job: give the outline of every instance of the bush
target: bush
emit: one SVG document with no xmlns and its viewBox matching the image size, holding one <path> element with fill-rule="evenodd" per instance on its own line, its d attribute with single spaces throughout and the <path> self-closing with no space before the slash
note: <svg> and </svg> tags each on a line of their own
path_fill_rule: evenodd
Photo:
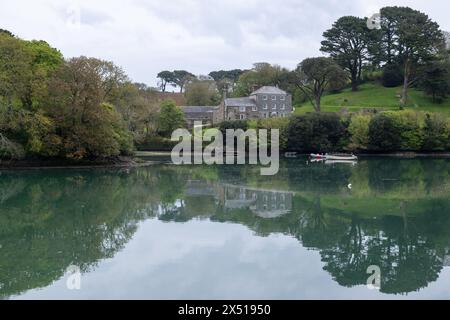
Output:
<svg viewBox="0 0 450 320">
<path fill-rule="evenodd" d="M 225 134 L 227 129 L 232 129 L 236 130 L 241 129 L 245 131 L 249 128 L 249 124 L 247 121 L 241 120 L 237 120 L 239 121 L 226 121 L 222 122 L 219 126 L 219 130 L 224 134 Z"/>
<path fill-rule="evenodd" d="M 306 152 L 330 152 L 342 149 L 342 143 L 346 133 L 346 129 L 340 118 L 337 114 L 323 113 L 311 113 L 290 118 L 290 122 L 288 128 L 288 134 L 289 138 L 288 143 L 288 149 L 293 151 Z"/>
<path fill-rule="evenodd" d="M 394 121 L 394 125 L 399 129 L 401 141 L 399 149 L 405 151 L 416 151 L 421 149 L 423 142 L 423 117 L 421 113 L 409 110 L 404 111 L 396 112 L 385 112 L 385 115 L 389 117 Z"/>
<path fill-rule="evenodd" d="M 447 151 L 450 147 L 449 140 L 450 142 L 450 122 L 445 118 L 439 115 L 435 114 L 426 114 L 426 116 L 423 131 L 423 139 L 422 150 L 427 151 Z"/>
<path fill-rule="evenodd" d="M 376 151 L 394 151 L 399 150 L 401 143 L 401 139 L 399 127 L 395 123 L 393 119 L 387 115 L 382 113 L 373 117 L 370 122 L 369 127 L 369 149 Z"/>
<path fill-rule="evenodd" d="M 382 83 L 384 87 L 395 87 L 399 86 L 404 83 L 403 82 L 403 73 L 399 65 L 393 64 L 389 64 L 384 67 L 382 78 Z"/>
<path fill-rule="evenodd" d="M 349 132 L 351 136 L 350 141 L 349 149 L 354 151 L 359 150 L 365 150 L 369 148 L 369 126 L 372 116 L 373 115 L 367 114 L 355 114 L 351 119 L 349 127 Z"/>
<path fill-rule="evenodd" d="M 256 129 L 264 129 L 268 130 L 269 135 L 272 129 L 279 129 L 280 136 L 279 145 L 281 151 L 283 151 L 287 150 L 288 146 L 288 139 L 289 135 L 288 134 L 289 118 L 269 118 L 267 119 L 261 119 L 256 122 Z"/>
</svg>

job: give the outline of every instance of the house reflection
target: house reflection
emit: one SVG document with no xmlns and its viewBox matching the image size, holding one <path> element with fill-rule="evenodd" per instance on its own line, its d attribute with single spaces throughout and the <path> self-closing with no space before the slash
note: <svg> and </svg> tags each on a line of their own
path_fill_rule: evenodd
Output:
<svg viewBox="0 0 450 320">
<path fill-rule="evenodd" d="M 194 201 L 198 197 L 214 199 L 215 204 L 223 208 L 227 212 L 238 209 L 247 209 L 256 215 L 262 218 L 270 219 L 280 217 L 292 211 L 293 193 L 287 192 L 263 189 L 238 185 L 210 183 L 203 181 L 188 181 L 185 194 L 188 202 L 190 200 Z"/>
</svg>

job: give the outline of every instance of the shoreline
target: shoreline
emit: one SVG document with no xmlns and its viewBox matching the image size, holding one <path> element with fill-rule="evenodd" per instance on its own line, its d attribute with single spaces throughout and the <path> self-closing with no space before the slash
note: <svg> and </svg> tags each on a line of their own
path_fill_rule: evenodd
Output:
<svg viewBox="0 0 450 320">
<path fill-rule="evenodd" d="M 145 167 L 151 166 L 160 163 L 157 161 L 145 160 L 144 157 L 170 157 L 172 152 L 162 151 L 138 151 L 134 157 L 116 159 L 110 162 L 106 161 L 88 161 L 79 163 L 53 159 L 48 161 L 44 160 L 32 160 L 0 161 L 0 170 L 28 170 L 51 169 L 69 169 L 73 170 L 86 169 L 112 169 L 116 168 L 121 169 Z M 409 159 L 415 159 L 420 158 L 425 159 L 438 158 L 445 159 L 450 158 L 450 152 L 434 153 L 397 152 L 393 153 L 367 153 L 355 154 L 361 158 L 379 158 L 384 157 L 388 158 Z M 295 159 L 301 157 L 307 157 L 309 154 L 298 153 L 296 157 L 286 157 L 283 152 L 280 156 L 281 159 Z"/>
<path fill-rule="evenodd" d="M 411 158 L 450 158 L 450 152 L 440 152 L 442 153 L 436 152 L 429 153 L 417 152 L 395 152 L 391 153 L 353 153 L 359 157 L 391 157 L 406 158 L 404 159 Z M 136 157 L 146 157 L 171 156 L 171 152 L 165 151 L 136 151 Z M 283 155 L 291 152 L 280 152 L 280 158 L 291 158 Z M 309 153 L 295 153 L 299 156 L 309 156 Z M 193 153 L 189 155 L 196 155 Z"/>
<path fill-rule="evenodd" d="M 12 160 L 4 161 L 0 161 L 0 170 L 29 170 L 52 169 L 69 169 L 73 170 L 86 169 L 109 169 L 118 168 L 118 169 L 142 167 L 150 166 L 155 164 L 155 162 L 142 160 L 143 161 L 136 161 L 137 157 L 123 157 L 120 159 L 115 159 L 115 161 L 86 161 L 77 163 L 58 159 L 46 160 L 29 159 L 10 161 Z"/>
</svg>

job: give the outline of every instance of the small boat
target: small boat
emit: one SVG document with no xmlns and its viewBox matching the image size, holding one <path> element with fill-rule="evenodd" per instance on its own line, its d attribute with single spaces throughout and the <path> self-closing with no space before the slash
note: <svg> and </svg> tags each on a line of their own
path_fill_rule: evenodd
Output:
<svg viewBox="0 0 450 320">
<path fill-rule="evenodd" d="M 324 160 L 326 159 L 326 155 L 320 154 L 312 154 L 309 156 L 313 159 L 320 160 Z"/>
<path fill-rule="evenodd" d="M 326 155 L 320 154 L 312 154 L 310 155 L 312 159 L 330 160 L 343 161 L 354 161 L 358 160 L 358 157 L 352 154 L 350 155 L 340 155 L 336 154 L 334 155 L 324 154 Z"/>
<path fill-rule="evenodd" d="M 297 152 L 286 152 L 284 156 L 287 158 L 296 158 L 297 156 Z"/>
</svg>

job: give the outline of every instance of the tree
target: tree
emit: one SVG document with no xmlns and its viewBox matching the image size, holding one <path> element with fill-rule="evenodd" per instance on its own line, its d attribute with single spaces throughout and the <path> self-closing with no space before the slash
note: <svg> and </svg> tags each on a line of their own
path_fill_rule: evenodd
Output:
<svg viewBox="0 0 450 320">
<path fill-rule="evenodd" d="M 126 124 L 128 129 L 132 133 L 135 143 L 142 143 L 147 137 L 156 132 L 157 115 L 159 111 L 159 106 L 154 96 L 153 91 L 146 86 L 141 84 L 135 84 L 128 82 L 119 87 L 117 94 L 112 102 L 117 109 L 121 114 Z"/>
<path fill-rule="evenodd" d="M 187 71 L 183 70 L 177 70 L 173 71 L 173 77 L 172 84 L 179 87 L 180 89 L 180 93 L 182 93 L 186 85 L 194 79 L 195 79 L 195 75 Z"/>
<path fill-rule="evenodd" d="M 20 39 L 14 38 L 4 33 L 0 33 L 0 97 L 3 97 L 5 103 L 10 107 L 14 104 L 20 102 L 25 95 L 28 89 L 33 75 L 31 66 L 33 61 L 33 52 L 27 47 L 26 42 Z"/>
<path fill-rule="evenodd" d="M 107 91 L 111 87 L 110 78 L 104 76 L 103 70 L 98 67 L 97 61 L 85 57 L 73 58 L 68 61 L 57 70 L 49 83 L 49 92 L 46 111 L 54 119 L 57 126 L 57 131 L 62 141 L 60 155 L 67 158 L 79 159 L 116 156 L 120 154 L 129 154 L 133 149 L 131 136 L 126 128 L 122 118 L 113 105 L 104 101 Z"/>
<path fill-rule="evenodd" d="M 381 14 L 382 18 L 381 23 L 382 28 L 384 45 L 382 47 L 387 53 L 385 58 L 388 63 L 392 63 L 395 59 L 402 66 L 403 72 L 403 86 L 401 98 L 401 105 L 406 106 L 408 98 L 408 88 L 418 80 L 417 73 L 417 67 L 433 58 L 437 53 L 445 47 L 444 37 L 437 23 L 432 21 L 426 14 L 407 7 L 386 7 L 381 9 Z"/>
<path fill-rule="evenodd" d="M 235 70 L 224 71 L 224 70 L 209 72 L 209 76 L 213 78 L 216 83 L 218 89 L 220 93 L 227 92 L 228 92 L 234 88 L 239 78 L 244 72 L 243 70 L 239 69 L 233 69 Z"/>
<path fill-rule="evenodd" d="M 170 100 L 166 100 L 161 103 L 161 109 L 159 117 L 159 126 L 158 130 L 159 134 L 165 137 L 170 137 L 173 131 L 179 128 L 183 128 L 185 124 L 183 111 L 178 107 L 176 105 L 174 101 Z"/>
<path fill-rule="evenodd" d="M 296 77 L 296 84 L 305 94 L 313 105 L 316 112 L 321 112 L 321 98 L 325 91 L 329 88 L 332 83 L 334 87 L 337 84 L 345 85 L 347 77 L 347 73 L 343 70 L 330 58 L 319 57 L 317 58 L 308 58 L 304 60 L 299 64 L 295 73 Z"/>
<path fill-rule="evenodd" d="M 369 59 L 369 44 L 371 40 L 370 32 L 374 33 L 377 31 L 372 31 L 368 29 L 366 19 L 350 16 L 340 17 L 333 25 L 332 28 L 326 31 L 323 35 L 325 39 L 322 43 L 321 51 L 328 53 L 343 69 L 349 72 L 349 77 L 351 81 L 352 91 L 357 91 L 361 78 L 363 64 Z"/>
<path fill-rule="evenodd" d="M 421 86 L 427 94 L 432 96 L 432 100 L 434 103 L 438 102 L 442 102 L 446 97 L 447 93 L 449 89 L 449 85 L 448 81 L 449 73 L 446 65 L 440 62 L 434 62 L 429 64 L 426 68 L 421 82 Z"/>
<path fill-rule="evenodd" d="M 3 29 L 0 28 L 0 34 L 6 35 L 11 37 L 15 37 L 14 36 L 10 31 Z"/>
<path fill-rule="evenodd" d="M 216 105 L 220 104 L 220 95 L 217 89 L 216 85 L 214 81 L 203 81 L 195 80 L 187 85 L 185 94 L 188 106 L 207 106 Z"/>
<path fill-rule="evenodd" d="M 258 88 L 264 86 L 277 86 L 284 90 L 291 91 L 290 88 L 291 82 L 289 82 L 290 78 L 290 73 L 287 69 L 277 65 L 272 65 L 268 63 L 263 62 L 259 63 L 255 63 L 252 69 L 243 73 L 236 84 L 234 92 L 234 96 L 244 96 L 248 95 L 253 91 Z"/>
<path fill-rule="evenodd" d="M 47 92 L 47 82 L 53 72 L 64 63 L 64 58 L 60 51 L 52 47 L 46 41 L 40 41 L 34 40 L 25 43 L 32 54 L 33 59 L 30 67 L 32 71 L 32 78 L 27 86 L 27 90 L 22 98 L 23 107 L 37 109 L 41 107 L 43 102 L 42 100 L 45 96 Z"/>
<path fill-rule="evenodd" d="M 173 72 L 167 71 L 163 71 L 159 73 L 158 73 L 157 77 L 160 79 L 159 82 L 159 86 L 162 92 L 165 92 L 166 90 L 167 85 L 172 83 L 176 80 L 175 79 Z"/>
<path fill-rule="evenodd" d="M 384 66 L 383 70 L 382 79 L 381 79 L 383 87 L 395 87 L 400 86 L 403 82 L 403 72 L 401 68 L 402 67 L 395 63 L 389 63 Z"/>
</svg>

